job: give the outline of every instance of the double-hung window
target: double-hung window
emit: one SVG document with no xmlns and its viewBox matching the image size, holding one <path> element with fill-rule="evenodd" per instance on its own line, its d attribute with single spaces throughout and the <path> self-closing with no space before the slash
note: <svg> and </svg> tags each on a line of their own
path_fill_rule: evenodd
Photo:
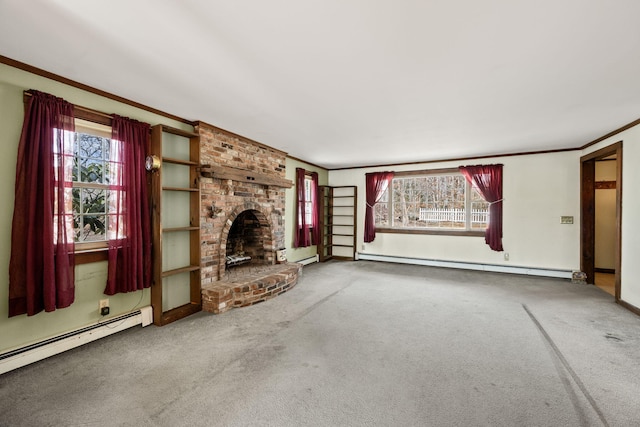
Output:
<svg viewBox="0 0 640 427">
<path fill-rule="evenodd" d="M 382 232 L 412 232 L 464 234 L 482 234 L 486 228 L 489 220 L 489 205 L 467 181 L 457 169 L 443 169 L 439 170 L 403 172 L 396 172 L 391 184 L 375 207 L 374 212 L 376 229 Z"/>
<path fill-rule="evenodd" d="M 305 188 L 305 223 L 311 227 L 315 226 L 313 219 L 314 202 L 313 197 L 312 187 L 313 183 L 312 177 L 310 175 L 306 175 L 304 180 Z"/>
<path fill-rule="evenodd" d="M 106 248 L 108 240 L 122 237 L 122 230 L 115 230 L 112 224 L 121 223 L 113 220 L 114 215 L 118 215 L 118 207 L 115 202 L 118 189 L 114 190 L 113 177 L 117 169 L 121 167 L 121 160 L 117 158 L 118 151 L 116 145 L 118 141 L 111 140 L 111 127 L 97 123 L 75 118 L 75 132 L 72 137 L 73 141 L 72 203 L 74 240 L 77 250 L 86 250 Z"/>
</svg>

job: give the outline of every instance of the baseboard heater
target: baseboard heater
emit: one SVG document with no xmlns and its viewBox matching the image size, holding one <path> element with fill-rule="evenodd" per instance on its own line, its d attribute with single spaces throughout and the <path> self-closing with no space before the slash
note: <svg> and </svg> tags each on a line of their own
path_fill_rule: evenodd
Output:
<svg viewBox="0 0 640 427">
<path fill-rule="evenodd" d="M 302 264 L 302 265 L 306 265 L 317 262 L 319 261 L 319 257 L 318 255 L 314 255 L 314 256 L 300 260 L 294 262 L 296 262 Z"/>
<path fill-rule="evenodd" d="M 495 272 L 537 276 L 548 277 L 563 278 L 572 279 L 572 271 L 568 270 L 550 269 L 536 268 L 517 266 L 509 266 L 490 264 L 473 263 L 452 261 L 391 256 L 363 253 L 358 253 L 358 260 L 367 260 L 429 266 L 451 268 L 473 270 Z"/>
<path fill-rule="evenodd" d="M 146 326 L 152 323 L 152 306 L 147 306 L 135 311 L 103 321 L 63 334 L 0 354 L 0 374 L 2 374 L 74 348 L 126 329 L 139 325 Z"/>
</svg>

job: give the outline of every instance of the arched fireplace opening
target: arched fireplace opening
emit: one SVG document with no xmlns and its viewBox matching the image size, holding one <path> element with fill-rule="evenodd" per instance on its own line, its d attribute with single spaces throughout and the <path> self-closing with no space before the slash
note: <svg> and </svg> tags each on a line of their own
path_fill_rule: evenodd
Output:
<svg viewBox="0 0 640 427">
<path fill-rule="evenodd" d="M 227 269 L 242 265 L 260 265 L 271 264 L 273 261 L 273 254 L 266 249 L 272 246 L 269 223 L 260 211 L 251 209 L 240 212 L 234 220 L 229 230 L 226 243 L 226 260 L 225 264 Z"/>
</svg>

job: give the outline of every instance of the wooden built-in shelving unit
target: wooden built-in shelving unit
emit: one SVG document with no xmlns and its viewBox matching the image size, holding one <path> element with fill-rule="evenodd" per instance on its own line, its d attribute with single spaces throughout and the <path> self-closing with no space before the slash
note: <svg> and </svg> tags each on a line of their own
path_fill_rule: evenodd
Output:
<svg viewBox="0 0 640 427">
<path fill-rule="evenodd" d="M 319 213 L 320 241 L 317 248 L 320 262 L 324 262 L 332 258 L 331 248 L 332 238 L 332 227 L 329 214 L 330 212 L 331 187 L 327 186 L 319 186 L 319 195 L 318 199 L 319 205 L 318 207 Z"/>
<path fill-rule="evenodd" d="M 151 172 L 153 245 L 153 283 L 151 289 L 151 299 L 155 324 L 161 326 L 192 314 L 201 310 L 200 235 L 200 198 L 199 175 L 200 139 L 198 134 L 160 125 L 152 127 L 151 153 L 161 159 L 161 169 Z"/>
<path fill-rule="evenodd" d="M 340 186 L 336 187 L 320 186 L 319 210 L 321 236 L 318 251 L 321 262 L 331 259 L 354 260 L 356 249 L 357 191 L 357 186 Z"/>
</svg>

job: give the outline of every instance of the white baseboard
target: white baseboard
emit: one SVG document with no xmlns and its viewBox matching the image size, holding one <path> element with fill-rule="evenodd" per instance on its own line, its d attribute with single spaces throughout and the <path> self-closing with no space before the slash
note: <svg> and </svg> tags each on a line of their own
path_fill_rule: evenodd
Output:
<svg viewBox="0 0 640 427">
<path fill-rule="evenodd" d="M 148 306 L 136 311 L 100 322 L 54 337 L 23 347 L 17 348 L 4 353 L 0 354 L 0 374 L 2 374 L 85 344 L 138 325 L 146 326 L 152 322 L 152 307 Z"/>
<path fill-rule="evenodd" d="M 450 268 L 507 273 L 548 277 L 563 278 L 572 279 L 572 271 L 568 270 L 548 269 L 517 266 L 509 266 L 489 264 L 471 263 L 426 259 L 380 255 L 364 253 L 357 253 L 357 259 L 362 260 L 366 260 L 430 266 Z"/>
</svg>

